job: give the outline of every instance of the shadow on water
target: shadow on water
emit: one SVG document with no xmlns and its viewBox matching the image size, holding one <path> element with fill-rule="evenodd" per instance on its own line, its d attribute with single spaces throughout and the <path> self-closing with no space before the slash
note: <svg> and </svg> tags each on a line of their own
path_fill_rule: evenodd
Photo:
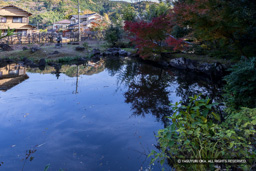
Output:
<svg viewBox="0 0 256 171">
<path fill-rule="evenodd" d="M 82 154 L 80 158 L 89 157 L 85 161 L 90 160 L 92 164 L 86 166 L 95 170 L 95 156 L 100 155 L 95 153 L 105 153 L 105 157 L 111 162 L 110 166 L 103 166 L 105 170 L 119 167 L 119 169 L 128 162 L 126 170 L 130 170 L 133 164 L 128 161 L 123 161 L 115 162 L 120 158 L 131 153 L 130 149 L 124 152 L 124 144 L 134 139 L 129 145 L 137 151 L 142 148 L 138 146 L 134 134 L 140 130 L 142 136 L 146 137 L 144 143 L 151 142 L 150 149 L 155 142 L 155 138 L 153 132 L 170 124 L 166 116 L 170 116 L 173 112 L 170 104 L 181 100 L 186 104 L 191 96 L 201 94 L 209 97 L 215 101 L 221 101 L 221 96 L 222 82 L 200 75 L 189 72 L 173 69 L 168 70 L 156 67 L 133 60 L 116 58 L 97 61 L 89 61 L 85 64 L 77 65 L 63 65 L 59 68 L 48 66 L 44 68 L 26 68 L 19 64 L 10 64 L 0 67 L 0 89 L 5 93 L 17 85 L 27 82 L 21 91 L 25 91 L 26 88 L 32 88 L 27 92 L 38 90 L 33 94 L 39 94 L 41 99 L 51 99 L 47 102 L 36 97 L 40 106 L 35 101 L 36 108 L 32 110 L 38 112 L 40 116 L 51 117 L 52 120 L 46 120 L 45 124 L 49 122 L 54 125 L 53 132 L 59 132 L 51 137 L 53 142 L 57 141 L 54 137 L 62 138 L 61 136 L 67 137 L 66 141 L 62 141 L 66 150 L 71 149 L 73 154 L 77 154 L 72 151 L 77 148 Z M 42 127 L 45 129 L 45 125 L 41 123 L 37 117 L 34 121 L 36 125 L 22 129 L 30 131 L 36 130 Z M 27 152 L 24 162 L 33 160 L 33 155 L 35 148 Z M 47 85 L 48 79 L 55 84 L 48 88 L 43 87 L 30 87 L 30 85 L 35 86 L 42 84 Z M 139 121 L 144 123 L 136 125 L 138 130 L 129 137 L 130 132 Z M 107 149 L 114 146 L 120 150 L 117 156 L 113 150 Z M 64 152 L 60 157 L 64 157 L 65 161 L 72 161 L 75 159 L 67 159 Z M 86 103 L 81 109 L 77 107 L 82 102 Z M 46 106 L 43 111 L 37 110 L 42 105 Z M 43 115 L 45 110 L 51 113 L 51 115 Z M 98 104 L 98 108 L 94 109 L 92 104 Z M 95 151 L 102 146 L 104 146 L 104 150 Z M 152 123 L 151 117 L 158 122 Z M 84 124 L 83 121 L 85 118 L 89 121 Z M 66 95 L 58 92 L 72 93 Z M 51 79 L 54 74 L 57 80 Z M 132 119 L 127 121 L 127 115 Z M 29 82 L 31 79 L 37 80 L 33 82 Z M 9 112 L 9 108 L 8 108 L 3 112 Z M 115 134 L 110 131 L 116 129 Z M 92 152 L 88 154 L 82 150 Z M 138 165 L 145 165 L 140 163 L 136 165 L 136 170 Z M 7 97 L 1 98 L 3 102 Z M 6 166 L 6 161 L 1 160 Z M 60 84 L 66 84 L 62 88 Z M 101 164 L 96 170 L 100 170 Z M 60 135 L 61 130 L 65 133 Z M 74 140 L 69 139 L 75 136 Z M 114 96 L 112 91 L 116 91 Z M 10 101 L 15 101 L 13 97 Z M 89 113 L 84 114 L 84 110 Z M 104 104 L 108 103 L 111 107 Z M 71 166 L 78 167 L 76 164 Z M 105 113 L 101 116 L 99 113 Z M 51 91 L 46 93 L 43 91 Z M 80 102 L 76 101 L 80 98 Z M 119 112 L 123 112 L 122 116 Z M 110 132 L 103 132 L 107 130 Z M 99 92 L 103 94 L 97 94 Z"/>
</svg>

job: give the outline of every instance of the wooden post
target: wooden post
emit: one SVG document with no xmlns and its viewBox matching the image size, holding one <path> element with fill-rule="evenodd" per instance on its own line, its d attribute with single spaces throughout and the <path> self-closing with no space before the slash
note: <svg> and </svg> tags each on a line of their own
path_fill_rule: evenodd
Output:
<svg viewBox="0 0 256 171">
<path fill-rule="evenodd" d="M 30 34 L 30 32 L 27 37 L 28 39 L 28 43 L 31 44 L 31 43 L 30 36 L 31 38 Z"/>
<path fill-rule="evenodd" d="M 80 0 L 78 0 L 78 40 L 80 43 L 81 39 L 80 26 Z"/>
</svg>

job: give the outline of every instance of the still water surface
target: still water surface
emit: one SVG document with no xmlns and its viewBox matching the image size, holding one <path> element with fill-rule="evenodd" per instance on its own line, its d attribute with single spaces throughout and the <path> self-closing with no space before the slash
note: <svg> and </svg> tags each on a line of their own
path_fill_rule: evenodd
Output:
<svg viewBox="0 0 256 171">
<path fill-rule="evenodd" d="M 3 162 L 0 170 L 14 171 L 23 170 L 32 171 L 43 170 L 46 165 L 50 164 L 50 170 L 55 171 L 61 168 L 68 171 L 97 170 L 124 170 L 131 171 L 146 170 L 150 164 L 150 160 L 147 156 L 151 150 L 157 150 L 155 146 L 157 142 L 155 136 L 158 130 L 168 125 L 168 120 L 166 116 L 171 115 L 172 111 L 169 104 L 182 100 L 186 102 L 189 96 L 201 93 L 217 100 L 219 99 L 220 85 L 212 82 L 206 77 L 175 70 L 165 70 L 136 62 L 132 61 L 124 61 L 116 59 L 96 62 L 90 62 L 86 65 L 68 65 L 62 66 L 61 73 L 55 73 L 54 67 L 47 67 L 43 70 L 35 69 L 26 69 L 26 77 L 15 84 L 0 78 L 0 123 L 0 162 Z M 155 163 L 152 170 L 161 170 L 159 165 Z M 1 69 L 6 71 L 11 68 L 6 66 Z"/>
</svg>

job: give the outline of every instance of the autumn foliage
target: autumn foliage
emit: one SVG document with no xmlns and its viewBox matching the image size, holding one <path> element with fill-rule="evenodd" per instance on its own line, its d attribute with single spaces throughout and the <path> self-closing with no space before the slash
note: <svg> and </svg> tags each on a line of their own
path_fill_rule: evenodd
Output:
<svg viewBox="0 0 256 171">
<path fill-rule="evenodd" d="M 256 52 L 255 44 L 256 32 L 256 26 L 255 22 L 256 12 L 256 4 L 249 0 L 231 0 L 227 1 L 219 0 L 179 0 L 174 2 L 174 8 L 165 13 L 165 16 L 162 16 L 151 19 L 145 18 L 139 21 L 125 21 L 125 30 L 129 32 L 131 41 L 136 45 L 142 57 L 145 58 L 163 52 L 172 46 L 172 50 L 177 50 L 184 47 L 184 41 L 171 36 L 171 31 L 175 26 L 184 30 L 184 36 L 189 33 L 189 38 L 205 44 L 207 44 L 207 49 L 209 53 L 216 52 L 224 54 L 220 57 L 226 58 L 227 55 L 232 56 L 255 56 Z"/>
<path fill-rule="evenodd" d="M 219 8 L 217 4 L 221 5 L 220 4 L 219 0 L 211 0 L 213 1 L 205 0 L 196 0 L 188 1 L 190 0 L 186 0 L 184 1 L 180 1 L 176 2 L 176 3 L 173 10 L 174 12 L 177 24 L 183 27 L 188 25 L 193 28 L 195 34 L 196 33 L 197 38 L 203 40 L 211 40 L 215 39 L 224 38 L 223 37 L 225 33 L 225 29 L 223 28 L 226 24 L 220 25 L 220 23 L 224 21 L 223 14 L 222 16 L 223 10 L 224 9 Z"/>
<path fill-rule="evenodd" d="M 188 45 L 182 40 L 184 39 L 177 39 L 172 36 L 170 36 L 165 40 L 168 46 L 173 48 L 174 51 L 178 50 L 182 50 Z"/>
<path fill-rule="evenodd" d="M 206 41 L 211 44 L 213 49 L 218 49 L 221 51 L 226 50 L 230 53 L 234 53 L 238 55 L 251 56 L 255 55 L 256 52 L 254 46 L 255 48 L 256 26 L 255 22 L 256 12 L 256 6 L 254 1 L 246 0 L 231 0 L 227 1 L 219 0 L 178 0 L 175 4 L 173 9 L 177 23 L 181 26 L 190 26 L 193 30 L 193 35 L 197 40 L 202 41 Z"/>
<path fill-rule="evenodd" d="M 170 16 L 161 16 L 153 19 L 151 22 L 141 21 L 135 22 L 137 21 L 126 21 L 125 24 L 125 30 L 129 32 L 130 36 L 130 40 L 134 43 L 139 50 L 139 54 L 140 54 L 142 58 L 147 58 L 156 56 L 158 53 L 158 55 L 162 52 L 168 47 L 167 45 L 171 46 L 177 49 L 177 48 L 181 42 L 180 40 L 176 40 L 175 38 L 167 38 L 170 37 L 171 28 L 173 27 Z"/>
</svg>

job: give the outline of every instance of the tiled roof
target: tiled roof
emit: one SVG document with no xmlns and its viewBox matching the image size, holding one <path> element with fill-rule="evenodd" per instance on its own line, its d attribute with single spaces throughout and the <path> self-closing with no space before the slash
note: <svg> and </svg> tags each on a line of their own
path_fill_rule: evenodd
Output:
<svg viewBox="0 0 256 171">
<path fill-rule="evenodd" d="M 54 23 L 56 24 L 70 24 L 72 22 L 69 20 L 64 20 L 60 21 Z"/>
<path fill-rule="evenodd" d="M 83 18 L 87 18 L 94 15 L 100 15 L 96 13 L 92 13 L 90 14 L 80 15 L 81 20 Z M 73 17 L 78 18 L 78 15 L 74 15 L 70 16 Z"/>
<path fill-rule="evenodd" d="M 28 13 L 29 16 L 33 14 L 31 13 L 29 13 L 29 12 L 18 7 L 14 5 L 10 5 L 12 4 L 6 6 L 0 7 L 0 9 L 3 9 L 9 7 L 13 7 L 21 10 L 27 13 Z"/>
</svg>

